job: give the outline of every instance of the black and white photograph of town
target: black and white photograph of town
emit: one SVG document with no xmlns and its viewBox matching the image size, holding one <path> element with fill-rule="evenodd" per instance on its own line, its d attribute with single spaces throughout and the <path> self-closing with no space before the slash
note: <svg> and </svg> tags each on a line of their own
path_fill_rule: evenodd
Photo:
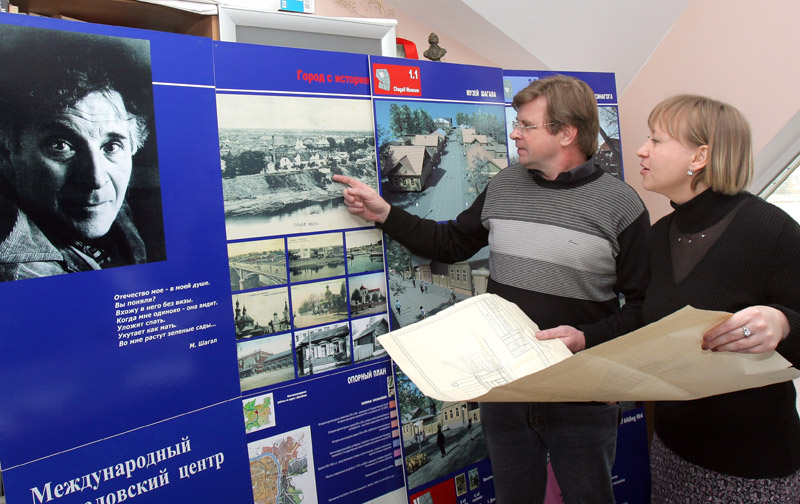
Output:
<svg viewBox="0 0 800 504">
<path fill-rule="evenodd" d="M 283 287 L 275 289 L 246 292 L 232 295 L 233 300 L 235 331 L 237 340 L 280 332 L 284 332 L 290 329 L 289 309 L 287 288 Z"/>
<path fill-rule="evenodd" d="M 378 228 L 371 229 L 350 231 L 345 233 L 345 238 L 347 250 L 347 270 L 349 274 L 353 274 L 376 271 L 383 271 L 384 267 L 384 260 L 382 234 Z"/>
<path fill-rule="evenodd" d="M 344 244 L 342 233 L 325 233 L 312 235 L 291 236 L 287 238 L 290 276 L 292 283 L 308 281 L 330 277 L 341 276 L 345 274 Z"/>
<path fill-rule="evenodd" d="M 378 337 L 389 332 L 389 323 L 387 314 L 381 314 L 363 318 L 351 320 L 352 327 L 353 357 L 355 362 L 359 362 L 384 356 L 388 354 L 378 341 Z"/>
<path fill-rule="evenodd" d="M 351 364 L 350 349 L 350 331 L 347 321 L 335 324 L 317 327 L 295 332 L 295 347 L 298 376 L 306 376 L 320 373 L 332 369 Z"/>
<path fill-rule="evenodd" d="M 342 174 L 354 177 L 377 189 L 378 182 L 372 109 L 370 100 L 284 96 L 225 94 L 219 92 L 217 99 L 221 164 L 227 236 L 228 240 L 295 234 L 367 226 L 367 222 L 348 213 L 342 202 L 342 185 L 331 181 L 332 174 Z"/>
<path fill-rule="evenodd" d="M 292 305 L 294 311 L 293 320 L 295 328 L 303 328 L 347 319 L 349 315 L 347 299 L 347 286 L 344 278 L 340 278 L 318 282 L 294 285 L 291 289 Z"/>
<path fill-rule="evenodd" d="M 440 221 L 454 218 L 472 203 L 493 176 L 508 165 L 508 154 L 504 110 L 503 105 L 387 100 L 375 100 L 375 112 L 378 136 L 380 172 L 383 196 L 389 202 L 421 217 Z"/>
<path fill-rule="evenodd" d="M 286 259 L 284 240 L 280 239 L 259 240 L 246 242 L 228 243 L 229 270 L 231 281 L 231 288 L 232 292 L 287 284 Z"/>
</svg>

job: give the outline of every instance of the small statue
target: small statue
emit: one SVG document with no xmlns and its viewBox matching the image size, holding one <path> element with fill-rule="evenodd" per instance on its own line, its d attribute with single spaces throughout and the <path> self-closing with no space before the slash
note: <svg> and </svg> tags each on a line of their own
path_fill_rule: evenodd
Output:
<svg viewBox="0 0 800 504">
<path fill-rule="evenodd" d="M 426 58 L 435 61 L 440 61 L 442 57 L 444 57 L 447 52 L 446 49 L 439 46 L 439 39 L 437 33 L 430 33 L 428 40 L 430 46 L 423 54 Z"/>
</svg>

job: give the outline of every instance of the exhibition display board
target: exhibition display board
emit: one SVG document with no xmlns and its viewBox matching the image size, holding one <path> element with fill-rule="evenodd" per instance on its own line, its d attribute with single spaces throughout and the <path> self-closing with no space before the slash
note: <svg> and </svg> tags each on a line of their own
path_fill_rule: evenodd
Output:
<svg viewBox="0 0 800 504">
<path fill-rule="evenodd" d="M 0 14 L 0 64 L 11 61 L 0 82 L 0 178 L 0 300 L 6 308 L 0 323 L 0 465 L 7 502 L 117 503 L 137 497 L 136 502 L 331 502 L 419 503 L 494 502 L 492 479 L 476 403 L 444 403 L 423 396 L 390 360 L 376 338 L 485 290 L 488 267 L 486 250 L 461 264 L 443 265 L 417 257 L 344 208 L 333 174 L 349 175 L 380 190 L 389 201 L 423 217 L 448 221 L 471 204 L 492 176 L 514 160 L 508 145 L 509 97 L 537 73 L 339 53 L 217 42 L 203 38 L 6 14 Z M 642 409 L 627 410 L 620 431 L 615 491 L 626 502 L 647 501 L 646 441 Z M 605 123 L 601 148 L 606 170 L 622 176 L 613 74 L 577 74 L 595 89 Z"/>
</svg>

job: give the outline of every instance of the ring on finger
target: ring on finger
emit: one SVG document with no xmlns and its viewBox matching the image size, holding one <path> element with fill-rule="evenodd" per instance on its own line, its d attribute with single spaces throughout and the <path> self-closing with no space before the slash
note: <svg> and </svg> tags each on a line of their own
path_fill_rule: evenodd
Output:
<svg viewBox="0 0 800 504">
<path fill-rule="evenodd" d="M 751 336 L 752 332 L 750 329 L 745 326 L 742 326 L 741 329 L 744 336 L 744 337 L 748 337 Z"/>
</svg>

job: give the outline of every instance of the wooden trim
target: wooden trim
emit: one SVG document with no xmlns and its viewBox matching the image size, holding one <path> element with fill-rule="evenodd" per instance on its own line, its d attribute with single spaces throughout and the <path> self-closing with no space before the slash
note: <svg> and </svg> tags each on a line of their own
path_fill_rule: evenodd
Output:
<svg viewBox="0 0 800 504">
<path fill-rule="evenodd" d="M 154 4 L 129 0 L 14 0 L 22 13 L 71 19 L 95 23 L 121 26 L 208 37 L 219 40 L 219 25 L 217 17 L 199 14 Z"/>
</svg>

